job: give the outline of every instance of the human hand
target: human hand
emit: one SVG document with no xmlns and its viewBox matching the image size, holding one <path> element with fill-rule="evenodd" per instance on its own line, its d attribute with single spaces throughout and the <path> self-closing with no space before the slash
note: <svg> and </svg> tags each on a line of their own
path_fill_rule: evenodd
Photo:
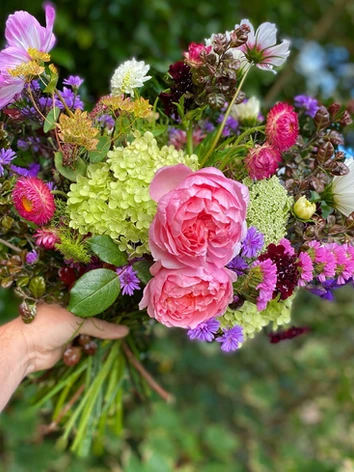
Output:
<svg viewBox="0 0 354 472">
<path fill-rule="evenodd" d="M 37 315 L 31 323 L 25 324 L 20 317 L 0 327 L 0 337 L 1 341 L 0 348 L 0 411 L 23 378 L 30 373 L 50 368 L 60 359 L 65 349 L 65 345 L 70 341 L 73 335 L 84 334 L 103 339 L 117 339 L 126 336 L 129 330 L 126 326 L 116 325 L 96 318 L 84 319 L 77 317 L 58 305 L 39 304 L 37 308 Z"/>
</svg>

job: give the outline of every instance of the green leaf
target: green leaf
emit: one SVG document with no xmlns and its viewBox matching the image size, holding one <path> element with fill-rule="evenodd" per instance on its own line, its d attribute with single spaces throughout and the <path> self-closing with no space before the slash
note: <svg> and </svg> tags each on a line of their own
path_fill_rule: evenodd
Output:
<svg viewBox="0 0 354 472">
<path fill-rule="evenodd" d="M 88 152 L 88 157 L 89 155 L 90 162 L 95 163 L 101 162 L 106 156 L 110 148 L 111 144 L 111 138 L 108 136 L 101 136 L 95 150 L 91 151 Z"/>
<path fill-rule="evenodd" d="M 59 173 L 69 180 L 75 182 L 78 175 L 85 175 L 86 171 L 86 165 L 84 161 L 80 158 L 76 160 L 75 165 L 75 170 L 67 166 L 63 166 L 63 157 L 61 152 L 55 152 L 54 158 L 55 166 Z"/>
<path fill-rule="evenodd" d="M 32 294 L 35 298 L 39 298 L 44 294 L 46 289 L 46 285 L 43 277 L 38 276 L 33 278 L 32 278 L 29 284 L 29 288 Z"/>
<path fill-rule="evenodd" d="M 152 262 L 144 261 L 139 261 L 133 264 L 134 271 L 135 270 L 136 271 L 139 279 L 146 285 L 148 282 L 152 277 L 152 276 L 150 272 L 150 267 L 152 266 Z"/>
<path fill-rule="evenodd" d="M 114 271 L 107 269 L 96 269 L 88 272 L 78 279 L 71 290 L 68 310 L 78 316 L 85 318 L 94 316 L 101 313 L 112 305 L 117 298 L 120 292 L 120 284 L 118 275 Z"/>
<path fill-rule="evenodd" d="M 45 86 L 44 92 L 48 93 L 52 93 L 55 91 L 58 81 L 59 77 L 58 73 L 52 72 L 48 67 L 47 71 L 49 72 L 50 76 L 50 80 L 46 87 Z"/>
<path fill-rule="evenodd" d="M 60 111 L 59 107 L 54 106 L 49 112 L 46 117 L 45 120 L 43 127 L 43 131 L 46 133 L 51 130 L 55 128 L 58 117 L 59 117 Z"/>
<path fill-rule="evenodd" d="M 107 235 L 101 236 L 95 236 L 89 239 L 88 242 L 92 250 L 100 259 L 105 262 L 113 265 L 119 267 L 126 264 L 128 260 L 126 253 L 120 251 L 116 243 L 115 244 L 111 237 Z"/>
</svg>

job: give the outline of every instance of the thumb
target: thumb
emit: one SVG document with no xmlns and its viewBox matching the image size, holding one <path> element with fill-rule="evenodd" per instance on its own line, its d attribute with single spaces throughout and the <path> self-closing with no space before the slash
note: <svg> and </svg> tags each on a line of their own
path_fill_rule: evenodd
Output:
<svg viewBox="0 0 354 472">
<path fill-rule="evenodd" d="M 90 336 L 102 339 L 116 339 L 125 337 L 129 333 L 129 328 L 123 325 L 118 325 L 96 318 L 87 319 L 80 330 L 80 334 L 85 334 Z"/>
</svg>

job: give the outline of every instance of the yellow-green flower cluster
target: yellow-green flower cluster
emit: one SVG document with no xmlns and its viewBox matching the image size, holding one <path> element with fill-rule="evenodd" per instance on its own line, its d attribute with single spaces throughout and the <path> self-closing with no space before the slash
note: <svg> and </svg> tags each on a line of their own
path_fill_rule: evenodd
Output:
<svg viewBox="0 0 354 472">
<path fill-rule="evenodd" d="M 254 183 L 250 183 L 247 178 L 244 182 L 249 188 L 250 194 L 250 200 L 247 213 L 247 222 L 249 226 L 255 226 L 258 230 L 264 234 L 265 242 L 265 247 L 272 243 L 276 244 L 286 235 L 286 226 L 288 219 L 290 209 L 293 203 L 293 197 L 289 196 L 277 177 L 273 176 L 272 178 L 258 181 Z"/>
<path fill-rule="evenodd" d="M 76 183 L 71 185 L 68 195 L 68 205 L 70 213 L 70 226 L 79 230 L 81 234 L 93 233 L 97 235 L 106 234 L 118 241 L 120 250 L 138 254 L 149 252 L 148 245 L 148 230 L 156 211 L 156 203 L 149 197 L 149 186 L 157 170 L 162 167 L 182 163 L 194 170 L 198 170 L 198 159 L 196 155 L 189 156 L 171 146 L 165 146 L 160 149 L 152 134 L 148 131 L 143 135 L 135 131 L 135 139 L 125 147 L 120 147 L 109 152 L 107 162 L 88 165 L 87 177 L 78 176 Z"/>
<path fill-rule="evenodd" d="M 289 323 L 290 321 L 291 309 L 293 301 L 295 297 L 295 293 L 284 301 L 275 299 L 269 302 L 265 310 L 259 311 L 254 303 L 246 301 L 239 309 L 235 310 L 228 308 L 226 312 L 222 317 L 218 318 L 222 328 L 228 328 L 237 325 L 242 326 L 245 337 L 253 338 L 255 334 L 268 324 L 273 322 L 273 329 L 277 329 L 278 326 Z"/>
</svg>

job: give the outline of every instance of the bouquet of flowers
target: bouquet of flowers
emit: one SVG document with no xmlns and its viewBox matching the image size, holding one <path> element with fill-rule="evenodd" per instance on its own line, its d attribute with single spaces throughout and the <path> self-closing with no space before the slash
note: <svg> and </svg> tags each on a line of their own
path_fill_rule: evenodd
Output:
<svg viewBox="0 0 354 472">
<path fill-rule="evenodd" d="M 78 327 L 89 317 L 97 316 L 129 327 L 129 335 L 124 342 L 96 341 L 84 335 L 69 341 L 61 363 L 44 376 L 34 377 L 37 386 L 36 405 L 52 401 L 54 425 L 62 425 L 64 442 L 74 436 L 72 450 L 85 455 L 93 439 L 98 448 L 106 425 L 121 431 L 123 391 L 129 377 L 143 393 L 150 386 L 168 400 L 171 396 L 156 384 L 138 359 L 148 350 L 149 337 L 155 323 L 181 328 L 191 340 L 219 343 L 222 351 L 233 352 L 268 325 L 272 331 L 290 323 L 292 301 L 301 287 L 328 299 L 334 288 L 352 282 L 354 271 L 354 159 L 345 151 L 342 131 L 351 121 L 349 113 L 336 103 L 325 106 L 310 96 L 298 95 L 292 104 L 281 102 L 264 111 L 256 97 L 247 97 L 243 86 L 253 67 L 272 72 L 288 59 L 290 42 L 286 40 L 277 45 L 275 24 L 264 23 L 255 31 L 249 20 L 242 20 L 232 31 L 214 35 L 202 44 L 191 43 L 182 60 L 170 66 L 165 83 L 156 79 L 149 89 L 149 66 L 132 58 L 119 66 L 111 78 L 111 94 L 101 97 L 91 111 L 85 111 L 79 92 L 83 79 L 73 75 L 60 82 L 58 72 L 49 55 L 56 41 L 53 32 L 55 9 L 50 5 L 45 5 L 46 27 L 22 10 L 8 17 L 5 33 L 7 44 L 0 54 L 0 237 L 0 280 L 3 288 L 12 287 L 21 300 L 20 313 L 26 324 L 36 317 L 36 305 L 41 301 L 61 303 L 78 317 Z M 300 334 L 302 327 L 273 333 L 272 342 Z"/>
</svg>

